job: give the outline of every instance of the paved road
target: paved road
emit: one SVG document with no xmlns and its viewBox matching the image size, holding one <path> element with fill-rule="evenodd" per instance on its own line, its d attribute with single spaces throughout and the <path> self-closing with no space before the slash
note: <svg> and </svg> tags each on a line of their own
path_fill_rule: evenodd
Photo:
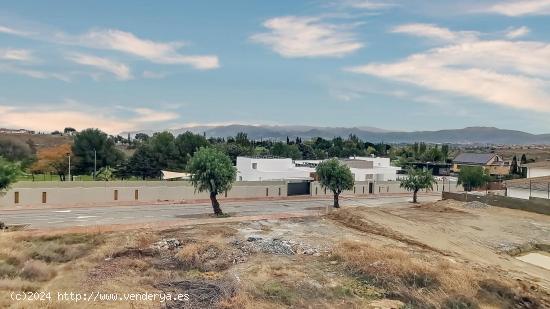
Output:
<svg viewBox="0 0 550 309">
<path fill-rule="evenodd" d="M 29 224 L 29 228 L 61 228 L 119 224 L 151 223 L 159 221 L 176 221 L 185 218 L 191 218 L 211 213 L 211 207 L 209 203 L 200 203 L 196 204 L 172 205 L 151 205 L 121 206 L 78 208 L 48 209 L 37 209 L 0 211 L 0 220 L 8 224 Z M 238 216 L 260 215 L 312 210 L 319 207 L 325 207 L 331 204 L 330 200 L 306 199 L 302 200 L 248 201 L 222 203 L 222 207 L 225 212 Z M 340 202 L 344 205 L 372 207 L 387 204 L 407 202 L 411 197 L 401 196 L 397 197 L 389 197 L 354 199 L 345 198 Z M 431 195 L 422 197 L 422 201 L 436 201 L 440 196 Z"/>
</svg>

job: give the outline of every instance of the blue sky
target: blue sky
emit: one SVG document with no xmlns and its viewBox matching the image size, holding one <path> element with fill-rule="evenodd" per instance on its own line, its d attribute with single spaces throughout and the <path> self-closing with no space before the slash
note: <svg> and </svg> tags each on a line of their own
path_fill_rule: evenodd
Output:
<svg viewBox="0 0 550 309">
<path fill-rule="evenodd" d="M 247 124 L 337 126 L 371 126 L 396 130 L 431 130 L 483 125 L 541 133 L 550 133 L 550 32 L 550 0 L 495 1 L 436 1 L 406 0 L 201 1 L 24 1 L 0 1 L 0 127 L 18 127 L 49 131 L 70 126 L 77 128 L 98 127 L 110 133 L 132 130 L 178 128 L 190 125 L 242 123 Z"/>
</svg>

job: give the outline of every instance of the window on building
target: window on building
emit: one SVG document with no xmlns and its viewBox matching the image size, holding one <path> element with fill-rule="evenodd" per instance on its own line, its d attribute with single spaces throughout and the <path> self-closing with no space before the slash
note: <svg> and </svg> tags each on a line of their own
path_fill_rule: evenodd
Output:
<svg viewBox="0 0 550 309">
<path fill-rule="evenodd" d="M 257 169 L 257 163 L 252 163 L 252 169 Z"/>
</svg>

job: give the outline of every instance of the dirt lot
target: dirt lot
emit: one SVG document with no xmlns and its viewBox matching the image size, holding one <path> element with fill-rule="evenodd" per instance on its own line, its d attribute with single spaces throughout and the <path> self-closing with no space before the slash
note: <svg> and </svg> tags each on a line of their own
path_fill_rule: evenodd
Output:
<svg viewBox="0 0 550 309">
<path fill-rule="evenodd" d="M 550 308 L 550 271 L 518 260 L 513 256 L 533 250 L 547 251 L 550 243 L 550 219 L 546 216 L 487 206 L 483 204 L 442 201 L 418 206 L 399 204 L 374 208 L 345 208 L 322 217 L 199 225 L 165 230 L 138 230 L 97 234 L 63 234 L 46 236 L 21 232 L 1 233 L 0 242 L 0 307 L 25 308 L 72 308 L 76 307 L 147 308 L 366 308 Z M 174 301 L 125 300 L 59 301 L 57 292 L 94 293 L 154 293 L 187 294 L 188 300 Z M 52 301 L 15 301 L 10 298 L 19 291 L 51 291 Z"/>
</svg>

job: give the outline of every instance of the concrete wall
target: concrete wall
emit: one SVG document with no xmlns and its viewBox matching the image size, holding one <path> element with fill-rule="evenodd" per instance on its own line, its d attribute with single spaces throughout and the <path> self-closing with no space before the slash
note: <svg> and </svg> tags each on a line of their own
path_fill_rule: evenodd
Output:
<svg viewBox="0 0 550 309">
<path fill-rule="evenodd" d="M 541 214 L 550 215 L 550 200 L 548 199 L 536 198 L 524 199 L 501 196 L 493 195 L 475 195 L 464 193 L 458 193 L 444 192 L 442 195 L 443 199 L 452 199 L 460 201 L 477 201 L 494 206 L 522 210 Z"/>
<path fill-rule="evenodd" d="M 0 197 L 0 207 L 49 205 L 102 204 L 136 202 L 178 201 L 209 198 L 207 192 L 197 193 L 191 183 L 184 181 L 171 182 L 155 181 L 141 181 L 83 182 L 75 181 L 73 182 L 20 182 L 15 184 L 4 196 Z M 270 182 L 237 182 L 230 191 L 218 195 L 218 199 L 231 198 L 272 197 L 287 196 L 287 187 L 286 182 L 278 181 Z M 46 200 L 43 204 L 44 193 Z M 117 200 L 114 199 L 117 194 Z"/>
<path fill-rule="evenodd" d="M 541 177 L 546 176 L 550 176 L 550 168 L 536 167 L 528 167 L 527 170 L 527 178 Z"/>
<path fill-rule="evenodd" d="M 400 187 L 400 181 L 387 181 L 385 182 L 373 182 L 373 194 L 409 193 L 410 192 Z M 439 182 L 433 187 L 433 191 L 427 191 L 430 192 L 443 192 L 443 190 L 453 192 L 459 192 L 463 191 L 462 186 L 457 186 L 456 182 L 444 181 L 446 182 Z M 351 190 L 343 192 L 344 195 L 369 195 L 369 181 L 356 181 L 355 183 L 354 190 Z M 310 191 L 312 196 L 319 196 L 332 195 L 332 192 L 323 188 L 319 182 L 312 182 L 311 184 Z M 421 191 L 425 193 L 425 190 Z"/>
<path fill-rule="evenodd" d="M 507 196 L 515 198 L 528 199 L 531 197 L 543 198 L 544 199 L 549 199 L 550 197 L 548 190 L 541 190 L 535 189 L 529 190 L 528 188 L 514 187 L 508 187 L 507 190 Z"/>
</svg>

